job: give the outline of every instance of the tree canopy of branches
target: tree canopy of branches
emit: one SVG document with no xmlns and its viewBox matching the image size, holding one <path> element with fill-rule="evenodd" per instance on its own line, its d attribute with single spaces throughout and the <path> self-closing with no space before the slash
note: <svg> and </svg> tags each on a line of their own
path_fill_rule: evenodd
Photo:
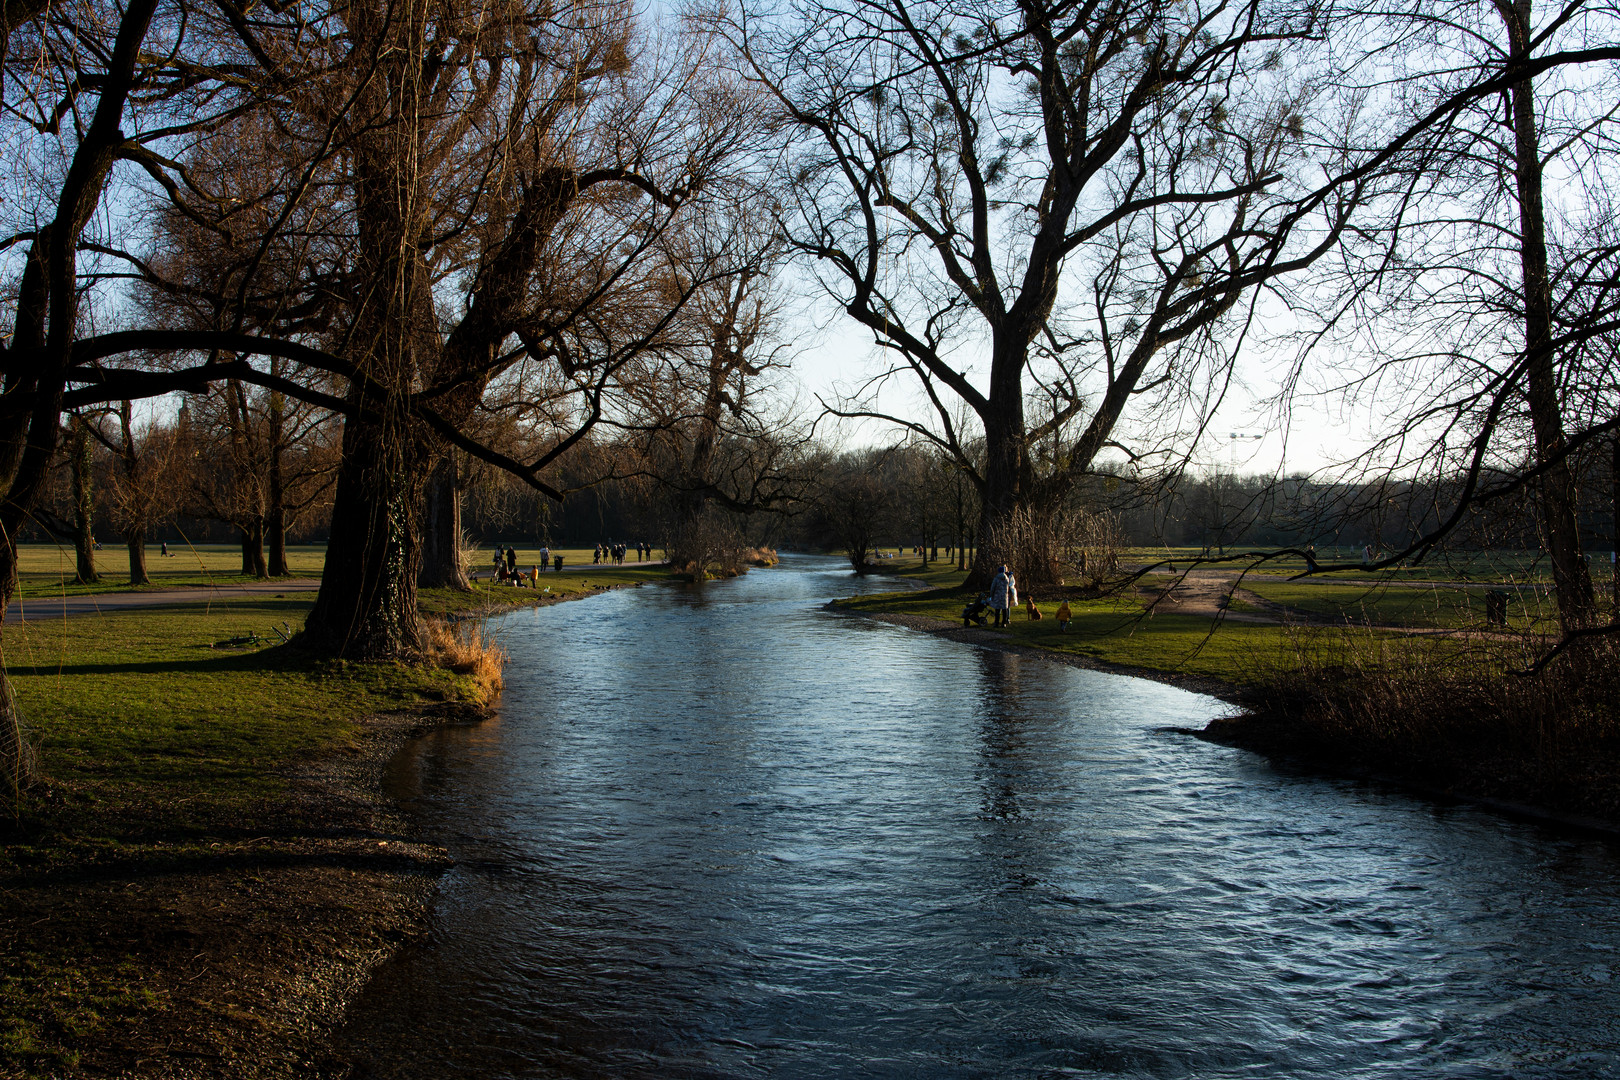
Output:
<svg viewBox="0 0 1620 1080">
<path fill-rule="evenodd" d="M 423 483 L 451 446 L 558 495 L 541 474 L 601 420 L 614 375 L 661 335 L 693 293 L 718 275 L 664 241 L 672 222 L 696 213 L 751 130 L 739 98 L 710 76 L 701 56 L 637 36 L 629 8 L 611 3 L 397 4 L 241 8 L 232 2 L 138 1 L 7 12 L 7 136 L 42 162 L 17 180 L 9 246 L 24 250 L 12 300 L 0 429 L 0 603 L 15 586 L 14 536 L 35 505 L 54 453 L 63 413 L 234 381 L 341 415 L 344 428 L 325 578 L 305 631 L 308 645 L 355 657 L 413 656 L 419 644 L 416 605 Z M 489 395 L 522 398 L 526 380 L 567 391 L 521 462 L 478 438 L 479 413 Z M 138 201 L 138 176 L 154 227 L 117 237 L 86 232 L 115 182 L 121 214 Z M 134 278 L 153 299 L 142 310 L 183 315 L 96 331 L 119 283 Z M 28 758 L 8 690 L 0 687 L 0 754 L 11 791 L 27 779 Z"/>
<path fill-rule="evenodd" d="M 1225 393 L 1262 294 L 1336 249 L 1362 208 L 1401 189 L 1407 160 L 1422 135 L 1542 69 L 1609 56 L 1614 50 L 1505 54 L 1470 68 L 1414 116 L 1367 109 L 1365 89 L 1337 77 L 1372 52 L 1355 37 L 1367 13 L 1317 3 L 1127 0 L 1106 3 L 805 0 L 787 12 L 745 7 L 721 20 L 749 76 L 778 102 L 790 145 L 780 164 L 795 198 L 782 215 L 791 242 L 813 262 L 824 290 L 894 359 L 886 374 L 909 373 L 935 415 L 925 423 L 854 401 L 839 408 L 846 415 L 879 415 L 937 443 L 973 474 L 982 496 L 981 532 L 1021 507 L 1050 507 L 1111 448 L 1136 460 L 1147 457 L 1150 420 L 1189 405 L 1206 418 Z M 986 443 L 982 470 L 974 466 L 952 409 L 967 403 Z M 1061 433 L 1063 446 L 1040 470 L 1032 446 Z M 1032 419 L 1025 410 L 1032 389 L 1056 407 Z"/>
</svg>

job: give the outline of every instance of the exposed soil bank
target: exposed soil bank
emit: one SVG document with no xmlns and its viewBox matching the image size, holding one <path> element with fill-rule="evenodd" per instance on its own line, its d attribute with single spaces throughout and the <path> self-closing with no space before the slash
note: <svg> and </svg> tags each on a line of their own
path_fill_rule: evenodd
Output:
<svg viewBox="0 0 1620 1080">
<path fill-rule="evenodd" d="M 465 709 L 450 705 L 367 719 L 350 749 L 291 773 L 285 796 L 248 809 L 237 820 L 167 838 L 159 825 L 110 855 L 6 880 L 0 925 L 8 994 L 28 994 L 38 1006 L 44 1040 L 35 1054 L 13 1043 L 5 1075 L 262 1078 L 324 1074 L 322 1042 L 371 970 L 420 929 L 436 876 L 448 865 L 443 849 L 420 843 L 380 789 L 385 766 L 406 740 L 440 723 L 474 719 Z"/>
<path fill-rule="evenodd" d="M 1195 735 L 1208 741 L 1250 750 L 1308 770 L 1388 785 L 1440 802 L 1478 805 L 1514 818 L 1620 839 L 1620 814 L 1613 809 L 1620 797 L 1619 764 L 1613 761 L 1569 760 L 1563 770 L 1536 769 L 1523 759 L 1485 750 L 1474 754 L 1459 752 L 1440 760 L 1423 752 L 1391 753 L 1319 738 L 1292 717 L 1264 710 L 1216 719 Z"/>
</svg>

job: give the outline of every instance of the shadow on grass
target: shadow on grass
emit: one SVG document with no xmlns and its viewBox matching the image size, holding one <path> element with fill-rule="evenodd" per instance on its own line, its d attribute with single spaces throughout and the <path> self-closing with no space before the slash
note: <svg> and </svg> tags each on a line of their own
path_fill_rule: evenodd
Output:
<svg viewBox="0 0 1620 1080">
<path fill-rule="evenodd" d="M 303 672 L 318 674 L 330 666 L 335 669 L 340 662 L 318 657 L 294 643 L 255 648 L 212 648 L 207 643 L 189 646 L 198 653 L 195 659 L 156 659 L 149 661 L 125 661 L 29 664 L 13 661 L 11 669 L 18 674 L 75 675 L 150 674 L 226 674 Z"/>
</svg>

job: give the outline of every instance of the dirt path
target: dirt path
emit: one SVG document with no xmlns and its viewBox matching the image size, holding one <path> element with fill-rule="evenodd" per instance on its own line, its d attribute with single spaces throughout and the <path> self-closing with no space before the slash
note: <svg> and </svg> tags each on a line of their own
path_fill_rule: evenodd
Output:
<svg viewBox="0 0 1620 1080">
<path fill-rule="evenodd" d="M 1246 590 L 1236 589 L 1235 597 L 1260 610 L 1253 612 L 1236 612 L 1227 610 L 1226 605 L 1235 575 L 1221 571 L 1191 571 L 1180 581 L 1171 586 L 1168 594 L 1157 600 L 1155 610 L 1163 613 L 1191 615 L 1209 618 L 1221 616 L 1232 622 L 1271 624 L 1286 620 L 1299 621 L 1304 615 L 1267 601 Z M 1145 578 L 1140 587 L 1157 595 L 1166 591 Z M 1144 601 L 1153 604 L 1153 597 Z"/>
</svg>

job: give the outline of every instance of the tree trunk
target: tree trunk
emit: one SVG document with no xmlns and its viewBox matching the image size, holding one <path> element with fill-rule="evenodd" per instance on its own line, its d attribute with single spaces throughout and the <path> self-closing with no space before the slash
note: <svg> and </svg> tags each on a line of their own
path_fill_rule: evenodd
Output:
<svg viewBox="0 0 1620 1080">
<path fill-rule="evenodd" d="M 351 380 L 334 501 L 328 550 L 319 593 L 305 625 L 309 644 L 331 655 L 359 659 L 413 659 L 421 655 L 422 635 L 416 596 L 421 567 L 420 512 L 425 479 L 409 412 L 410 395 L 427 358 L 441 348 L 428 268 L 423 263 L 421 239 L 430 227 L 422 176 L 411 167 L 420 160 L 424 132 L 419 94 L 428 81 L 420 70 L 428 51 L 423 24 L 414 13 L 398 23 L 361 6 L 351 26 L 358 51 L 375 56 L 386 77 L 372 78 L 354 108 L 370 129 L 354 141 L 352 191 L 357 227 L 360 302 L 354 314 L 350 351 L 360 378 Z"/>
<path fill-rule="evenodd" d="M 1582 554 L 1577 526 L 1574 472 L 1563 454 L 1565 441 L 1552 342 L 1552 306 L 1545 233 L 1542 168 L 1532 79 L 1525 79 L 1512 87 L 1512 116 L 1515 145 L 1515 176 L 1520 215 L 1521 239 L 1520 248 L 1525 308 L 1526 388 L 1534 436 L 1536 464 L 1546 466 L 1538 484 L 1541 534 L 1551 561 L 1561 626 L 1566 633 L 1591 623 L 1595 614 L 1595 598 L 1589 571 Z M 1513 57 L 1526 58 L 1529 50 L 1530 0 L 1498 0 L 1498 9 L 1508 29 Z"/>
<path fill-rule="evenodd" d="M 292 575 L 287 561 L 286 546 L 286 530 L 285 507 L 273 503 L 265 524 L 268 553 L 267 564 L 267 575 L 271 577 L 284 577 Z"/>
<path fill-rule="evenodd" d="M 460 479 L 455 451 L 451 450 L 441 456 L 428 478 L 425 488 L 422 542 L 422 564 L 419 582 L 420 587 L 443 587 L 465 592 L 472 589 L 462 562 L 460 547 L 461 539 Z"/>
<path fill-rule="evenodd" d="M 93 451 L 86 422 L 76 413 L 71 420 L 70 467 L 74 514 L 74 537 L 76 560 L 76 584 L 92 584 L 100 580 L 95 566 L 93 530 L 94 526 L 95 500 L 93 470 Z"/>
<path fill-rule="evenodd" d="M 146 516 L 149 505 L 142 490 L 141 460 L 135 441 L 132 420 L 132 401 L 125 400 L 120 404 L 119 417 L 122 445 L 122 463 L 126 488 L 125 510 L 128 515 L 124 531 L 125 540 L 128 547 L 131 585 L 149 584 L 145 563 Z"/>
<path fill-rule="evenodd" d="M 417 602 L 420 557 L 414 515 L 422 488 L 403 463 L 408 440 L 402 420 L 389 424 L 369 418 L 351 418 L 345 423 L 342 463 L 339 468 L 328 551 L 317 601 L 305 623 L 312 646 L 333 655 L 361 659 L 407 659 L 420 653 L 421 635 Z"/>
<path fill-rule="evenodd" d="M 134 585 L 150 584 L 146 564 L 146 529 L 144 523 L 130 527 L 125 532 L 125 538 L 128 551 L 129 567 L 129 584 Z"/>
<path fill-rule="evenodd" d="M 987 549 L 986 539 L 1009 524 L 1031 494 L 1032 478 L 1025 436 L 1025 422 L 1021 383 L 1026 342 L 1018 345 L 1017 363 L 1008 357 L 996 357 L 992 364 L 992 382 L 989 407 L 983 415 L 986 457 L 983 495 L 975 554 L 965 586 L 981 589 L 987 588 L 997 569 L 987 562 L 996 553 Z M 1010 350 L 1004 339 L 996 342 L 997 353 Z"/>
<path fill-rule="evenodd" d="M 286 555 L 286 517 L 284 463 L 284 424 L 285 404 L 283 396 L 278 392 L 272 392 L 269 396 L 267 445 L 268 449 L 268 505 L 265 524 L 268 544 L 268 575 L 274 577 L 290 576 Z M 279 374 L 277 362 L 272 362 L 272 374 Z"/>
<path fill-rule="evenodd" d="M 264 524 L 262 520 L 255 520 L 249 525 L 239 527 L 241 532 L 242 558 L 241 572 L 243 576 L 250 576 L 257 579 L 264 579 L 269 576 L 264 548 Z"/>
<path fill-rule="evenodd" d="M 1611 442 L 1611 556 L 1612 602 L 1611 621 L 1620 626 L 1620 431 L 1617 431 Z"/>
</svg>

